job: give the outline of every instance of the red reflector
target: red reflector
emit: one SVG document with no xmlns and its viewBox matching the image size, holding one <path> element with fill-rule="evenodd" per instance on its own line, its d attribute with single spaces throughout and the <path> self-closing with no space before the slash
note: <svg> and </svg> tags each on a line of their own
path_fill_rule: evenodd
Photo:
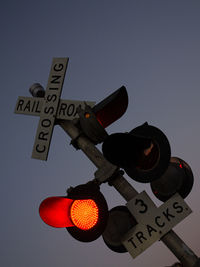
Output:
<svg viewBox="0 0 200 267">
<path fill-rule="evenodd" d="M 71 207 L 70 216 L 71 214 L 71 219 L 75 226 L 83 230 L 88 230 L 94 227 L 96 224 L 98 220 L 98 216 L 99 212 L 98 208 L 94 200 L 90 199 L 86 199 L 82 200 L 75 200 L 72 205 Z"/>
<path fill-rule="evenodd" d="M 70 208 L 73 201 L 73 200 L 63 197 L 49 197 L 42 201 L 39 208 L 39 213 L 42 220 L 47 224 L 53 227 L 69 227 L 74 226 L 70 218 L 69 213 Z"/>
</svg>

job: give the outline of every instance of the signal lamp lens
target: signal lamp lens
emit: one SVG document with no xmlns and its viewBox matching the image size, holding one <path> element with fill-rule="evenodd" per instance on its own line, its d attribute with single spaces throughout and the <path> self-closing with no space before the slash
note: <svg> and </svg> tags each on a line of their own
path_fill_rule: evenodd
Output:
<svg viewBox="0 0 200 267">
<path fill-rule="evenodd" d="M 136 168 L 140 169 L 142 171 L 146 171 L 150 170 L 154 168 L 158 162 L 160 158 L 160 154 L 158 145 L 154 142 L 153 143 L 152 141 L 150 146 L 139 153 L 138 152 L 138 157 L 136 160 Z"/>
<path fill-rule="evenodd" d="M 85 115 L 85 118 L 89 118 L 90 116 L 91 115 L 87 112 L 83 115 Z"/>
<path fill-rule="evenodd" d="M 96 224 L 98 220 L 99 211 L 97 206 L 94 200 L 90 199 L 85 199 L 87 200 L 75 200 L 72 204 L 70 212 L 72 223 L 73 221 L 74 225 L 80 229 L 84 230 L 88 230 L 94 227 Z"/>
</svg>

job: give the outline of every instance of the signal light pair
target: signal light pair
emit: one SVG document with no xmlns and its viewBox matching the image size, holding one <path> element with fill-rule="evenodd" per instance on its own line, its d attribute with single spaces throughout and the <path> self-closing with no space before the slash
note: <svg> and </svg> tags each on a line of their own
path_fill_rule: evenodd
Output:
<svg viewBox="0 0 200 267">
<path fill-rule="evenodd" d="M 166 201 L 176 193 L 179 193 L 182 198 L 185 198 L 190 192 L 193 186 L 194 180 L 192 171 L 189 165 L 182 159 L 175 157 L 171 157 L 171 151 L 169 141 L 163 132 L 159 129 L 146 123 L 135 128 L 128 133 L 115 133 L 108 136 L 103 143 L 102 150 L 105 158 L 113 164 L 123 168 L 127 174 L 129 176 L 136 181 L 145 183 L 150 182 L 151 188 L 154 195 L 161 201 Z"/>
</svg>

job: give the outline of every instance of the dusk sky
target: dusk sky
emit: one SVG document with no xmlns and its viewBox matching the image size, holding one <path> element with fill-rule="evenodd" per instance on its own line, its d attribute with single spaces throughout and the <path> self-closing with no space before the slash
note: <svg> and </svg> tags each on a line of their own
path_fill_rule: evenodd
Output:
<svg viewBox="0 0 200 267">
<path fill-rule="evenodd" d="M 18 96 L 30 97 L 29 88 L 36 81 L 46 87 L 53 57 L 70 57 L 61 98 L 68 99 L 99 102 L 123 85 L 127 88 L 129 103 L 126 113 L 117 121 L 107 128 L 108 133 L 129 131 L 147 121 L 151 125 L 158 127 L 166 134 L 171 146 L 172 155 L 182 158 L 191 166 L 194 176 L 194 185 L 192 191 L 185 200 L 194 212 L 177 225 L 174 230 L 196 254 L 200 257 L 200 209 L 199 205 L 200 195 L 200 169 L 199 144 L 200 128 L 199 120 L 200 109 L 200 2 L 192 0 L 122 0 L 59 0 L 11 1 L 2 1 L 0 10 L 1 30 L 1 113 L 2 120 L 1 129 L 1 185 L 0 189 L 1 209 L 0 232 L 0 267 L 107 267 L 111 266 L 120 267 L 164 267 L 178 261 L 162 242 L 158 241 L 134 260 L 129 253 L 118 254 L 112 251 L 105 245 L 102 237 L 91 243 L 82 243 L 72 238 L 66 229 L 58 229 L 47 226 L 39 217 L 38 209 L 42 200 L 49 196 L 63 196 L 69 187 L 84 183 L 94 178 L 95 167 L 82 151 L 76 151 L 70 144 L 71 139 L 59 126 L 55 126 L 47 162 L 33 159 L 31 155 L 39 119 L 38 117 L 13 114 Z M 100 187 L 110 209 L 118 205 L 126 205 L 125 201 L 114 188 L 105 183 Z M 149 184 L 141 184 L 124 175 L 139 193 L 145 190 L 158 206 L 163 204 L 153 196 Z"/>
</svg>

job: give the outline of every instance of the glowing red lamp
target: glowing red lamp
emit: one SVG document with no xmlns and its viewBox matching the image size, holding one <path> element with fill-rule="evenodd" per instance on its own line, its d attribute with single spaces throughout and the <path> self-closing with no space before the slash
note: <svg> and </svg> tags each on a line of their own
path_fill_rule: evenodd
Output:
<svg viewBox="0 0 200 267">
<path fill-rule="evenodd" d="M 99 190 L 98 186 L 92 183 L 89 183 L 84 185 L 80 185 L 76 187 L 71 190 L 67 197 L 59 196 L 49 197 L 42 201 L 39 208 L 39 213 L 42 220 L 47 224 L 53 227 L 60 228 L 66 227 L 69 233 L 75 238 L 80 241 L 87 242 L 93 241 L 99 237 L 103 232 L 106 226 L 108 217 L 108 207 L 106 201 L 104 197 Z"/>
</svg>

